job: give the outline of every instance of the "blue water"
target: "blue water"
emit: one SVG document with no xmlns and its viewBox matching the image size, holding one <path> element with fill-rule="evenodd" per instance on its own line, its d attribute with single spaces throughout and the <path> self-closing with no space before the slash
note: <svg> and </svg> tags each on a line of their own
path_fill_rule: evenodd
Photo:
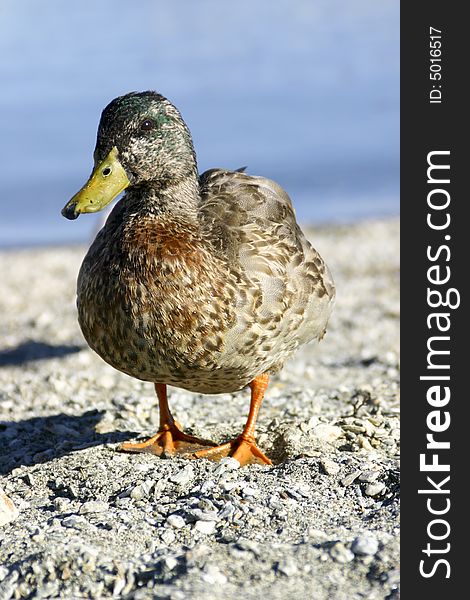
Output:
<svg viewBox="0 0 470 600">
<path fill-rule="evenodd" d="M 343 221 L 398 212 L 399 94 L 399 11 L 397 0 L 275 0 L 239 0 L 236 4 L 214 0 L 137 1 L 115 0 L 111 3 L 20 0 L 4 0 L 0 5 L 0 246 L 10 246 L 87 241 L 96 226 L 96 215 L 86 215 L 71 223 L 60 216 L 60 209 L 85 181 L 90 173 L 97 125 L 102 108 L 114 97 L 132 90 L 156 89 L 172 100 L 181 111 L 193 134 L 200 171 L 216 166 L 235 168 L 247 165 L 249 173 L 266 175 L 278 181 L 292 196 L 301 223 Z"/>
</svg>

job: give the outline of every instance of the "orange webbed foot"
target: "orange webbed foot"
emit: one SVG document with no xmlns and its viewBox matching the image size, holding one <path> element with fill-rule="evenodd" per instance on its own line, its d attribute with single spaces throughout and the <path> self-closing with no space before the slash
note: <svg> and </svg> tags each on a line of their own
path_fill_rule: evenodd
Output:
<svg viewBox="0 0 470 600">
<path fill-rule="evenodd" d="M 204 449 L 194 452 L 194 458 L 206 458 L 210 460 L 219 461 L 223 458 L 230 456 L 239 462 L 241 467 L 250 464 L 265 464 L 272 465 L 271 461 L 257 446 L 254 440 L 248 440 L 241 436 L 224 444 Z"/>
<path fill-rule="evenodd" d="M 202 448 L 209 446 L 216 446 L 214 442 L 189 435 L 184 433 L 181 427 L 177 422 L 167 425 L 150 438 L 142 442 L 124 442 L 119 448 L 120 451 L 150 453 L 159 456 L 168 456 L 176 454 L 186 454 L 191 455 Z"/>
</svg>

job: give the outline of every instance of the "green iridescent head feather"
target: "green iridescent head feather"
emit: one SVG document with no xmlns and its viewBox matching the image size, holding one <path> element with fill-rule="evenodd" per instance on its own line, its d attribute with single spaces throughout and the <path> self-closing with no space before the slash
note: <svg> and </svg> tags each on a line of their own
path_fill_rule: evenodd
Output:
<svg viewBox="0 0 470 600">
<path fill-rule="evenodd" d="M 75 218 L 82 212 L 95 212 L 102 209 L 127 187 L 147 185 L 161 189 L 175 184 L 188 177 L 197 176 L 196 158 L 189 130 L 175 106 L 163 96 L 152 91 L 130 93 L 115 99 L 103 110 L 98 129 L 97 139 L 94 155 L 94 171 L 85 185 L 67 204 L 61 213 L 68 218 Z"/>
</svg>

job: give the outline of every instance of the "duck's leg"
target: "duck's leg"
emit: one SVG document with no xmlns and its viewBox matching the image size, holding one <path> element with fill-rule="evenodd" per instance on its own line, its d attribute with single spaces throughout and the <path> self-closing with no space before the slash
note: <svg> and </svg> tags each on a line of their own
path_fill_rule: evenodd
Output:
<svg viewBox="0 0 470 600">
<path fill-rule="evenodd" d="M 192 454 L 197 450 L 205 446 L 216 446 L 214 442 L 209 441 L 185 434 L 178 422 L 175 421 L 168 406 L 166 384 L 155 383 L 155 389 L 159 400 L 160 418 L 160 423 L 158 432 L 154 436 L 143 442 L 124 442 L 118 449 L 122 451 L 151 453 L 159 456 L 163 455 L 182 454 Z"/>
<path fill-rule="evenodd" d="M 223 457 L 230 456 L 234 458 L 239 462 L 241 466 L 252 463 L 265 464 L 272 464 L 269 458 L 266 457 L 256 445 L 254 435 L 256 422 L 263 397 L 268 385 L 269 379 L 269 375 L 266 373 L 257 377 L 250 383 L 251 393 L 251 399 L 249 415 L 242 434 L 237 438 L 222 445 L 211 448 L 201 450 L 194 453 L 195 457 L 200 458 L 207 458 L 213 460 L 219 460 Z"/>
</svg>

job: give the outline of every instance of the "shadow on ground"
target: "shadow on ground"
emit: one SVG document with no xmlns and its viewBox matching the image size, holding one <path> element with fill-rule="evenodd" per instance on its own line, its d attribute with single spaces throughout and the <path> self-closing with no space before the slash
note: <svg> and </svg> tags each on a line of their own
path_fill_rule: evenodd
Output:
<svg viewBox="0 0 470 600">
<path fill-rule="evenodd" d="M 0 447 L 0 474 L 6 475 L 15 468 L 21 466 L 28 466 L 48 462 L 53 459 L 87 448 L 104 444 L 121 442 L 136 436 L 137 432 L 125 431 L 120 431 L 105 433 L 97 433 L 96 427 L 103 417 L 104 411 L 92 410 L 80 415 L 74 415 L 59 414 L 46 417 L 36 417 L 16 422 L 8 421 L 0 421 L 0 436 L 2 440 Z"/>
<path fill-rule="evenodd" d="M 81 351 L 84 347 L 76 345 L 53 345 L 32 340 L 28 340 L 11 349 L 5 350 L 0 350 L 0 367 L 19 366 L 25 363 L 40 360 L 63 357 L 67 355 Z"/>
</svg>

